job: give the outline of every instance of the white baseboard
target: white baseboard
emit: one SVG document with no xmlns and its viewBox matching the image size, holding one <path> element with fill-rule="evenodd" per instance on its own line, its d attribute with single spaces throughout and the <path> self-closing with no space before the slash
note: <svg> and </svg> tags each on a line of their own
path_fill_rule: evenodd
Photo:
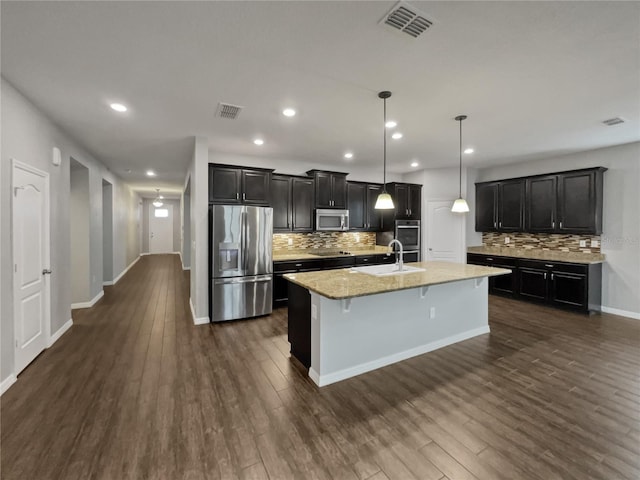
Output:
<svg viewBox="0 0 640 480">
<path fill-rule="evenodd" d="M 186 271 L 188 271 L 192 269 L 189 267 L 184 267 L 183 265 L 183 270 Z"/>
<path fill-rule="evenodd" d="M 640 320 L 640 312 L 635 312 L 618 309 L 610 307 L 602 306 L 601 308 L 602 312 L 615 315 L 626 317 L 633 319 Z"/>
<path fill-rule="evenodd" d="M 47 344 L 47 348 L 51 347 L 66 331 L 70 329 L 73 324 L 73 323 L 72 319 L 69 319 L 63 326 L 54 333 L 51 336 Z"/>
<path fill-rule="evenodd" d="M 71 304 L 71 309 L 77 309 L 90 308 L 94 306 L 104 295 L 104 290 L 101 290 L 93 299 L 88 302 L 84 302 L 74 303 Z"/>
<path fill-rule="evenodd" d="M 0 395 L 4 394 L 17 380 L 16 376 L 12 373 L 0 383 Z"/>
<path fill-rule="evenodd" d="M 210 321 L 209 317 L 196 317 L 194 307 L 191 299 L 190 297 L 189 302 L 192 318 L 194 325 L 199 325 L 208 324 L 211 322 Z"/>
<path fill-rule="evenodd" d="M 103 284 L 103 286 L 110 286 L 114 285 L 114 281 L 104 281 Z"/>
<path fill-rule="evenodd" d="M 490 333 L 490 326 L 483 326 L 438 340 L 401 352 L 368 362 L 324 375 L 321 375 L 312 368 L 309 369 L 309 377 L 319 386 L 324 386 L 349 378 L 416 356 L 420 355 L 484 334 Z"/>
</svg>

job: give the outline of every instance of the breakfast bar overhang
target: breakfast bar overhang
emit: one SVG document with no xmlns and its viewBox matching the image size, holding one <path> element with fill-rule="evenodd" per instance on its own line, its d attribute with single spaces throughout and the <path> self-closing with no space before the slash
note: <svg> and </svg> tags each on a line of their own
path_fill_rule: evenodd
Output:
<svg viewBox="0 0 640 480">
<path fill-rule="evenodd" d="M 289 281 L 289 337 L 292 355 L 308 368 L 310 378 L 320 387 L 480 335 L 489 333 L 488 312 L 488 277 L 511 273 L 505 269 L 444 262 L 421 262 L 408 265 L 419 270 L 378 276 L 351 269 L 298 273 L 284 275 Z"/>
</svg>

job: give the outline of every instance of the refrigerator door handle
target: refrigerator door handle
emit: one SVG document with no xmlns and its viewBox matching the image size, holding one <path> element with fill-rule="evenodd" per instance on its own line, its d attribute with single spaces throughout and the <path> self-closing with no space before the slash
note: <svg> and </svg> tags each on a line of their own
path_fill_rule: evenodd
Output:
<svg viewBox="0 0 640 480">
<path fill-rule="evenodd" d="M 267 282 L 272 280 L 272 275 L 261 275 L 259 276 L 246 277 L 226 278 L 222 278 L 214 279 L 214 284 L 220 285 L 225 284 L 235 284 L 254 283 Z"/>
</svg>

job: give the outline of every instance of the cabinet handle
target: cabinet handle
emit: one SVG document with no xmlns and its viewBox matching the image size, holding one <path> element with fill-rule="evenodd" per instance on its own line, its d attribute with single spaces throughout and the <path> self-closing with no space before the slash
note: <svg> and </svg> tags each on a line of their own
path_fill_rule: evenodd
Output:
<svg viewBox="0 0 640 480">
<path fill-rule="evenodd" d="M 300 267 L 303 265 L 300 263 L 295 264 L 296 267 Z"/>
<path fill-rule="evenodd" d="M 486 258 L 487 261 L 491 261 L 495 260 L 491 257 Z"/>
<path fill-rule="evenodd" d="M 246 200 L 246 193 L 243 193 L 243 201 Z"/>
<path fill-rule="evenodd" d="M 555 229 L 555 220 L 553 220 L 552 223 L 552 228 Z"/>
<path fill-rule="evenodd" d="M 554 280 L 554 275 L 555 274 L 551 273 L 551 280 Z"/>
<path fill-rule="evenodd" d="M 494 228 L 497 228 L 497 222 L 494 221 Z"/>
<path fill-rule="evenodd" d="M 545 264 L 546 267 L 552 268 L 555 266 L 552 264 Z"/>
<path fill-rule="evenodd" d="M 500 220 L 499 224 L 499 227 L 502 228 L 502 222 Z"/>
<path fill-rule="evenodd" d="M 236 193 L 236 199 L 239 200 L 239 193 Z"/>
<path fill-rule="evenodd" d="M 561 220 L 559 224 L 560 229 L 564 228 L 563 227 L 563 223 Z"/>
<path fill-rule="evenodd" d="M 545 271 L 544 276 L 545 281 L 547 278 L 547 274 Z"/>
</svg>

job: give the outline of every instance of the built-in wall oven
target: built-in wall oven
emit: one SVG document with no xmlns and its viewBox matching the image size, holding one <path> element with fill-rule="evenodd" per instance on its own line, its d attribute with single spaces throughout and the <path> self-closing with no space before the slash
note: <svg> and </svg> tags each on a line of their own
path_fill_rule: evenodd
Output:
<svg viewBox="0 0 640 480">
<path fill-rule="evenodd" d="M 421 260 L 420 255 L 421 236 L 420 221 L 418 220 L 396 220 L 395 225 L 394 238 L 398 240 L 402 243 L 404 252 L 403 261 L 408 262 L 417 262 Z"/>
</svg>

